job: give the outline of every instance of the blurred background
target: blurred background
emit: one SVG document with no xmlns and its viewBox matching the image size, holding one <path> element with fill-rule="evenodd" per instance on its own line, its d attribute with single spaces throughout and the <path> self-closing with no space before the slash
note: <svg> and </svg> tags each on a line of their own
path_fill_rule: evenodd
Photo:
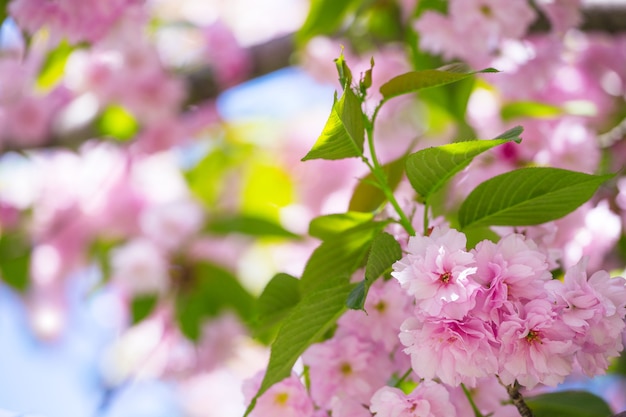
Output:
<svg viewBox="0 0 626 417">
<path fill-rule="evenodd" d="M 512 12 L 506 29 L 485 23 L 488 32 L 473 44 L 467 34 L 445 31 L 454 11 L 443 17 L 446 1 L 168 0 L 56 1 L 14 0 L 2 3 L 0 46 L 0 406 L 0 416 L 88 417 L 242 417 L 245 407 L 240 383 L 265 368 L 277 323 L 256 321 L 255 300 L 275 273 L 299 276 L 317 241 L 306 237 L 310 219 L 325 214 L 368 209 L 353 196 L 367 169 L 358 159 L 301 161 L 322 131 L 340 85 L 334 61 L 343 51 L 356 79 L 374 64 L 371 104 L 380 98 L 376 88 L 396 74 L 462 60 L 475 69 L 493 66 L 501 71 L 436 92 L 398 98 L 381 112 L 375 136 L 382 162 L 394 161 L 411 150 L 461 139 L 491 138 L 517 123 L 525 126 L 524 148 L 506 148 L 477 161 L 451 192 L 449 203 L 453 205 L 480 181 L 518 166 L 549 165 L 592 173 L 618 172 L 625 165 L 626 67 L 625 6 L 620 2 L 537 1 L 524 27 Z M 575 264 L 581 256 L 589 256 L 589 267 L 623 275 L 626 246 L 622 225 L 626 206 L 626 181 L 621 177 L 583 207 L 538 235 L 551 243 L 561 268 Z M 617 410 L 626 408 L 625 360 L 616 360 L 608 377 L 571 379 L 564 387 L 584 387 L 604 397 Z"/>
</svg>

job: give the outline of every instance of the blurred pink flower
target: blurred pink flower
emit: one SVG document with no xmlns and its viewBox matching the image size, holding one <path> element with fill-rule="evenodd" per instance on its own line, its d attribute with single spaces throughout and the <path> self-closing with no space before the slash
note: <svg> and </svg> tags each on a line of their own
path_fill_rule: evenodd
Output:
<svg viewBox="0 0 626 417">
<path fill-rule="evenodd" d="M 381 388 L 372 396 L 370 409 L 378 417 L 437 417 L 441 416 L 454 417 L 457 415 L 455 408 L 451 403 L 449 393 L 443 385 L 430 381 L 423 381 L 408 395 L 403 393 L 400 389 L 387 386 Z"/>
<path fill-rule="evenodd" d="M 310 367 L 310 375 L 311 385 L 310 390 L 311 396 L 316 404 L 321 407 L 327 409 L 331 408 L 333 397 L 337 395 L 346 395 L 366 405 L 372 394 L 387 381 L 391 374 L 391 364 L 381 345 L 359 340 L 356 336 L 349 335 L 336 337 L 309 347 L 302 356 L 304 364 Z"/>
<path fill-rule="evenodd" d="M 250 414 L 251 417 L 308 417 L 313 415 L 313 403 L 300 379 L 294 373 L 290 377 L 286 378 L 270 387 L 266 392 L 257 399 L 255 407 Z M 242 388 L 246 404 L 249 404 L 260 387 L 264 374 L 263 370 L 250 379 L 244 381 Z"/>
<path fill-rule="evenodd" d="M 121 246 L 117 247 L 111 251 L 112 281 L 118 286 L 131 295 L 150 294 L 162 294 L 166 292 L 169 287 L 169 264 L 162 251 L 152 241 L 142 238 L 138 238 L 128 242 Z"/>
<path fill-rule="evenodd" d="M 412 301 L 401 288 L 396 280 L 385 281 L 380 279 L 370 287 L 365 304 L 365 311 L 349 310 L 338 320 L 338 328 L 337 332 L 356 335 L 363 340 L 370 340 L 383 344 L 386 351 L 392 351 L 399 343 L 398 335 L 401 325 L 405 318 L 411 314 Z"/>
</svg>

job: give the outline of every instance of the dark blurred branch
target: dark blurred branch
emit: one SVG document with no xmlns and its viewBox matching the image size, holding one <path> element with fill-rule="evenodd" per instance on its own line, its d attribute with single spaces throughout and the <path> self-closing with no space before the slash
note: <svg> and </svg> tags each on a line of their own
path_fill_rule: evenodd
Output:
<svg viewBox="0 0 626 417">
<path fill-rule="evenodd" d="M 292 63 L 291 58 L 295 49 L 294 38 L 293 34 L 288 34 L 271 40 L 264 43 L 252 46 L 247 50 L 253 66 L 243 82 L 288 66 Z M 601 32 L 613 34 L 626 33 L 626 2 L 617 2 L 609 0 L 585 0 L 583 4 L 581 29 L 588 32 Z M 188 83 L 188 99 L 185 105 L 190 106 L 215 98 L 224 90 L 223 86 L 218 85 L 210 68 L 201 68 L 184 75 Z M 95 137 L 97 133 L 92 125 L 88 124 L 72 130 L 57 133 L 44 143 L 36 148 L 46 148 L 58 146 L 71 147 L 76 147 L 86 140 Z M 550 25 L 545 16 L 540 16 L 530 29 L 533 32 L 545 32 L 550 30 Z M 11 144 L 8 140 L 1 152 L 13 150 L 25 150 L 27 147 Z"/>
</svg>

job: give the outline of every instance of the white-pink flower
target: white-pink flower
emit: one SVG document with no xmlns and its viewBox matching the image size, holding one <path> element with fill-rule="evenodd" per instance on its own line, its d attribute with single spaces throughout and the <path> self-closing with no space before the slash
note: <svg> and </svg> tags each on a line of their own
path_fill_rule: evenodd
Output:
<svg viewBox="0 0 626 417">
<path fill-rule="evenodd" d="M 392 274 L 409 294 L 415 297 L 417 315 L 462 319 L 474 306 L 475 302 L 474 298 L 476 290 L 480 287 L 473 279 L 472 275 L 476 272 L 473 255 L 465 250 L 466 240 L 465 235 L 455 230 L 444 227 L 435 227 L 430 236 L 414 236 L 409 239 L 406 255 L 394 264 Z"/>
<path fill-rule="evenodd" d="M 449 394 L 447 390 L 443 385 L 430 381 L 423 381 L 408 395 L 403 393 L 400 389 L 387 386 L 381 388 L 374 394 L 371 400 L 370 410 L 378 417 L 453 417 L 457 415 L 455 407 L 451 404 Z"/>
</svg>

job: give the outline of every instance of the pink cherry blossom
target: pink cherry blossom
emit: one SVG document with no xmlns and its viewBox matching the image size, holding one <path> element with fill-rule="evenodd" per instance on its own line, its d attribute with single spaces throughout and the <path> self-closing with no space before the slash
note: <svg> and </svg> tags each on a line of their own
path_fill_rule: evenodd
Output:
<svg viewBox="0 0 626 417">
<path fill-rule="evenodd" d="M 338 333 L 343 332 L 356 335 L 363 340 L 370 339 L 375 342 L 382 343 L 386 351 L 392 351 L 399 343 L 398 334 L 402 323 L 406 317 L 410 315 L 412 305 L 411 300 L 400 287 L 397 281 L 393 280 L 385 281 L 379 280 L 370 287 L 365 304 L 365 311 L 349 310 L 338 320 Z"/>
<path fill-rule="evenodd" d="M 313 415 L 313 403 L 300 379 L 294 373 L 290 377 L 286 378 L 270 387 L 266 392 L 257 399 L 255 407 L 249 415 L 252 417 L 308 417 Z M 262 370 L 252 378 L 244 381 L 242 388 L 246 403 L 250 402 L 258 390 L 264 375 Z"/>
<path fill-rule="evenodd" d="M 576 353 L 576 358 L 578 363 L 587 375 L 592 376 L 604 373 L 609 365 L 609 359 L 617 356 L 622 349 L 622 333 L 626 325 L 623 320 L 626 313 L 626 281 L 621 277 L 611 278 L 606 271 L 599 271 L 587 278 L 585 259 L 567 270 L 563 283 L 559 281 L 554 281 L 547 284 L 547 289 L 553 292 L 562 319 L 575 333 L 574 342 L 580 348 Z"/>
<path fill-rule="evenodd" d="M 544 296 L 544 283 L 551 279 L 546 255 L 538 249 L 534 242 L 518 234 L 509 234 L 496 243 L 486 240 L 478 243 L 473 251 L 476 259 L 477 270 L 474 279 L 483 286 L 477 297 L 479 301 L 479 309 L 492 320 L 498 321 L 499 309 L 508 303 L 518 300 L 527 300 Z"/>
<path fill-rule="evenodd" d="M 333 338 L 321 343 L 312 345 L 302 356 L 304 364 L 310 367 L 311 396 L 316 404 L 322 408 L 331 409 L 333 396 L 347 395 L 364 404 L 368 402 L 372 394 L 387 381 L 392 371 L 390 362 L 380 345 L 363 341 L 352 335 Z"/>
<path fill-rule="evenodd" d="M 519 411 L 511 402 L 505 387 L 501 385 L 496 376 L 489 376 L 478 380 L 476 385 L 469 389 L 472 399 L 474 403 L 483 416 L 498 417 L 520 417 Z M 462 387 L 457 387 L 449 390 L 450 394 L 450 398 L 456 409 L 457 415 L 462 416 L 470 416 L 475 414 Z"/>
<path fill-rule="evenodd" d="M 457 415 L 455 408 L 451 403 L 449 394 L 445 386 L 431 381 L 424 381 L 417 386 L 410 394 L 404 394 L 400 389 L 387 386 L 381 388 L 372 396 L 370 409 L 378 417 L 437 417 L 441 416 L 454 417 Z"/>
<path fill-rule="evenodd" d="M 528 388 L 532 388 L 540 383 L 547 385 L 554 386 L 563 381 L 572 371 L 574 355 L 576 348 L 572 341 L 573 332 L 557 316 L 550 301 L 543 299 L 534 299 L 523 305 L 518 305 L 518 314 L 510 314 L 500 323 L 497 333 L 498 340 L 502 343 L 499 357 L 500 367 L 498 374 L 505 384 L 511 384 L 516 380 L 522 385 Z"/>
<path fill-rule="evenodd" d="M 392 276 L 398 280 L 409 295 L 415 296 L 416 302 L 416 310 L 421 314 L 460 319 L 475 305 L 474 297 L 479 285 L 473 280 L 472 276 L 476 271 L 473 255 L 465 251 L 466 240 L 465 235 L 455 230 L 444 227 L 435 227 L 430 236 L 414 236 L 409 239 L 407 254 L 393 265 Z"/>
<path fill-rule="evenodd" d="M 143 238 L 137 238 L 111 251 L 111 263 L 113 270 L 113 282 L 132 295 L 150 293 L 164 293 L 169 287 L 169 276 L 168 271 L 169 265 L 162 251 L 151 241 Z"/>
<path fill-rule="evenodd" d="M 115 0 L 107 2 L 74 0 L 58 0 L 53 2 L 37 0 L 17 0 L 12 2 L 9 7 L 9 12 L 23 28 L 32 33 L 44 27 L 50 29 L 52 35 L 56 40 L 67 36 L 71 42 L 88 41 L 96 41 L 104 36 L 128 7 L 139 3 L 135 0 Z"/>
<path fill-rule="evenodd" d="M 401 328 L 400 339 L 402 343 L 406 347 L 404 351 L 411 356 L 411 361 L 414 372 L 419 376 L 426 379 L 438 378 L 446 384 L 455 386 L 461 383 L 472 386 L 476 383 L 477 379 L 493 374 L 497 371 L 497 345 L 492 328 L 489 323 L 476 318 L 466 318 L 461 321 L 448 319 L 432 318 L 421 320 L 411 316 L 403 324 Z"/>
</svg>

